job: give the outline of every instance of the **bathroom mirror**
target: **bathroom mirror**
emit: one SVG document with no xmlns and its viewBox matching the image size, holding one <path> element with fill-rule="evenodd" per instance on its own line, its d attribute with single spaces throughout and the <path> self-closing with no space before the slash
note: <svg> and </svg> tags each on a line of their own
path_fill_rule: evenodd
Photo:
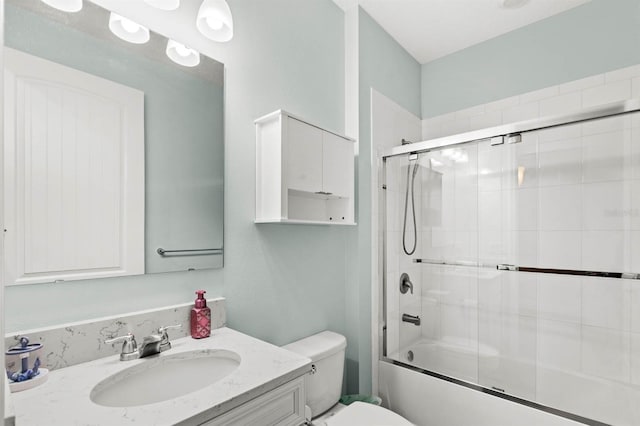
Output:
<svg viewBox="0 0 640 426">
<path fill-rule="evenodd" d="M 183 66 L 172 61 L 165 52 L 169 39 L 151 31 L 145 44 L 133 44 L 120 39 L 109 30 L 110 12 L 88 1 L 79 12 L 68 13 L 50 7 L 39 0 L 6 0 L 5 5 L 5 94 L 5 164 L 7 172 L 17 174 L 5 180 L 5 202 L 12 218 L 7 225 L 9 270 L 14 270 L 15 279 L 5 281 L 8 285 L 223 267 L 223 193 L 224 161 L 223 98 L 224 65 L 201 54 L 197 66 Z M 116 92 L 133 102 L 122 109 L 111 101 Z M 14 58 L 26 73 L 27 77 L 9 68 Z M 122 184 L 137 176 L 140 190 Z M 140 144 L 139 153 L 128 154 L 134 139 Z M 57 78 L 65 74 L 74 87 L 68 87 Z M 41 85 L 48 75 L 55 76 L 47 85 Z M 91 90 L 85 90 L 80 85 L 85 79 Z M 36 68 L 44 78 L 30 73 Z M 109 137 L 119 141 L 115 149 Z"/>
</svg>

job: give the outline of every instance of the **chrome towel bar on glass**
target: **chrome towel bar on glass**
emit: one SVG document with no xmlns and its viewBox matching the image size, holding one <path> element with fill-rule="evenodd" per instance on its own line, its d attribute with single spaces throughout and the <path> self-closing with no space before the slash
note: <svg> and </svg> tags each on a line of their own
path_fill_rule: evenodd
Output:
<svg viewBox="0 0 640 426">
<path fill-rule="evenodd" d="M 175 255 L 179 256 L 192 255 L 218 255 L 223 254 L 223 248 L 199 249 L 189 249 L 171 250 L 167 250 L 162 248 L 158 248 L 157 253 L 161 256 L 168 256 Z"/>
<path fill-rule="evenodd" d="M 503 271 L 514 271 L 538 273 L 583 276 L 610 278 L 629 279 L 640 280 L 640 273 L 634 273 L 595 271 L 548 268 L 543 268 L 520 266 L 509 264 L 484 264 L 475 262 L 461 261 L 445 261 L 426 259 L 414 259 L 414 263 L 420 263 L 436 265 L 474 267 L 495 269 Z"/>
</svg>

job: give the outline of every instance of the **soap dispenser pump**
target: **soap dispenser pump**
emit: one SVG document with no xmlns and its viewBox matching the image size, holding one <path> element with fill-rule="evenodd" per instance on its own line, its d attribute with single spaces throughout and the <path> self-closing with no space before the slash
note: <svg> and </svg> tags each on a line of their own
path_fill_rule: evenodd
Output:
<svg viewBox="0 0 640 426">
<path fill-rule="evenodd" d="M 204 298 L 205 290 L 196 290 L 197 297 L 194 306 L 191 311 L 191 336 L 196 339 L 205 338 L 210 336 L 211 328 L 211 313 L 210 309 L 206 304 L 206 299 Z"/>
</svg>

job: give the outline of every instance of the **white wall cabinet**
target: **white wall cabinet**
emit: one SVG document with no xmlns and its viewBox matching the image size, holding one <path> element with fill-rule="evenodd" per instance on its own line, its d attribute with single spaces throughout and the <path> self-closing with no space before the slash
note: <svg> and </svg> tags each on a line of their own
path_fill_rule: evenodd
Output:
<svg viewBox="0 0 640 426">
<path fill-rule="evenodd" d="M 256 127 L 256 223 L 338 224 L 347 225 L 354 225 L 354 140 L 323 129 L 307 122 L 284 111 L 279 110 L 255 121 Z"/>
</svg>

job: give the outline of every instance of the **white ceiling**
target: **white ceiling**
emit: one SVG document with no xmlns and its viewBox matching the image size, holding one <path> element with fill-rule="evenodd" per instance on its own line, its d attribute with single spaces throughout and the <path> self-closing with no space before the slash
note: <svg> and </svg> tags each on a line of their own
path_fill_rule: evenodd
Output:
<svg viewBox="0 0 640 426">
<path fill-rule="evenodd" d="M 520 7 L 511 9 L 501 7 L 502 0 L 359 0 L 359 5 L 421 64 L 428 62 L 527 25 L 586 3 L 591 0 L 530 0 Z M 345 6 L 345 0 L 334 0 L 338 5 Z"/>
</svg>

